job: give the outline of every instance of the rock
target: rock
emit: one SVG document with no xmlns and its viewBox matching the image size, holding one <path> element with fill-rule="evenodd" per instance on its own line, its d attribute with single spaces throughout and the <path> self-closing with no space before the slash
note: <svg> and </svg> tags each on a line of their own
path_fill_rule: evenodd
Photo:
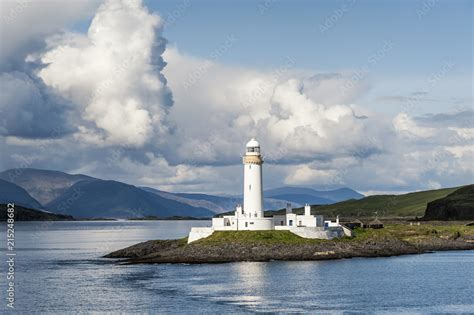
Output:
<svg viewBox="0 0 474 315">
<path fill-rule="evenodd" d="M 445 197 L 428 203 L 423 220 L 470 220 L 474 219 L 474 185 L 468 185 L 457 190 Z"/>
<path fill-rule="evenodd" d="M 358 257 L 382 257 L 398 255 L 422 253 L 437 250 L 464 249 L 474 249 L 474 243 L 465 241 L 462 236 L 455 239 L 444 239 L 434 236 L 411 243 L 395 238 L 380 238 L 376 240 L 368 240 L 364 241 L 350 240 L 343 241 L 337 240 L 320 240 L 290 244 L 278 243 L 271 243 L 247 244 L 232 241 L 225 243 L 198 242 L 187 244 L 186 239 L 159 241 L 149 241 L 137 244 L 109 254 L 105 258 L 127 258 L 120 261 L 131 264 L 142 263 L 217 263 L 241 261 L 304 260 L 321 260 Z"/>
</svg>

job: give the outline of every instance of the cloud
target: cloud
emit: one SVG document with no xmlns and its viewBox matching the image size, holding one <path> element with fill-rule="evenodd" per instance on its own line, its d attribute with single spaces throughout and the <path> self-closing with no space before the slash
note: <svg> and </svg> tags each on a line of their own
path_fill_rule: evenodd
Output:
<svg viewBox="0 0 474 315">
<path fill-rule="evenodd" d="M 2 39 L 2 44 L 0 48 L 0 71 L 15 71 L 24 66 L 25 57 L 30 53 L 34 51 L 38 51 L 44 47 L 44 37 L 57 32 L 62 28 L 71 26 L 77 21 L 89 16 L 97 8 L 99 1 L 97 0 L 71 1 L 67 2 L 59 0 L 29 1 L 7 0 L 3 0 L 1 4 L 2 12 L 2 18 L 0 21 L 0 36 Z"/>
<path fill-rule="evenodd" d="M 173 126 L 167 119 L 168 112 L 173 103 L 171 92 L 161 71 L 166 66 L 161 55 L 165 49 L 166 41 L 161 35 L 164 21 L 156 14 L 152 14 L 138 1 L 125 1 L 107 1 L 98 8 L 86 35 L 67 33 L 49 38 L 47 52 L 41 55 L 41 60 L 46 66 L 39 71 L 39 76 L 59 93 L 79 105 L 82 118 L 87 122 L 79 127 L 83 140 L 98 145 L 124 145 L 140 147 L 146 144 L 158 144 L 172 131 Z"/>
<path fill-rule="evenodd" d="M 433 114 L 426 114 L 422 116 L 416 118 L 417 122 L 421 124 L 428 125 L 435 125 L 439 127 L 447 127 L 470 128 L 474 128 L 474 109 L 468 110 L 462 110 L 454 112 L 441 113 Z"/>
<path fill-rule="evenodd" d="M 464 139 L 469 140 L 473 140 L 474 138 L 474 128 L 460 128 L 450 127 L 447 129 L 456 132 L 457 135 Z"/>
<path fill-rule="evenodd" d="M 28 138 L 56 138 L 72 132 L 73 128 L 69 122 L 68 113 L 73 107 L 69 102 L 51 92 L 41 81 L 22 72 L 9 72 L 0 74 L 0 85 L 2 89 L 0 96 L 0 135 Z"/>
<path fill-rule="evenodd" d="M 292 185 L 324 185 L 328 183 L 332 183 L 337 176 L 337 170 L 323 170 L 313 169 L 307 165 L 300 165 L 302 166 L 293 167 L 289 173 L 284 180 L 285 184 Z"/>
<path fill-rule="evenodd" d="M 87 15 L 94 9 L 97 1 L 75 1 L 71 4 L 60 1 L 17 1 L 7 0 L 2 2 L 2 18 L 0 22 L 0 36 L 2 40 L 0 47 L 0 84 L 1 88 L 0 101 L 0 135 L 27 138 L 58 138 L 73 132 L 75 128 L 70 119 L 70 114 L 74 107 L 71 103 L 57 95 L 38 78 L 35 73 L 38 65 L 28 61 L 28 54 L 40 51 L 45 47 L 44 36 L 54 33 L 63 27 L 68 26 Z"/>
<path fill-rule="evenodd" d="M 433 114 L 427 114 L 415 117 L 411 117 L 406 113 L 399 113 L 393 120 L 394 129 L 398 132 L 397 137 L 402 139 L 407 144 L 422 146 L 429 146 L 433 147 L 442 146 L 444 147 L 465 145 L 470 144 L 474 134 L 474 126 L 472 118 L 474 113 L 473 111 L 458 111 L 452 112 Z"/>
<path fill-rule="evenodd" d="M 225 165 L 238 163 L 242 147 L 235 144 L 244 143 L 251 137 L 258 137 L 264 145 L 266 158 L 273 163 L 290 163 L 343 156 L 356 155 L 365 156 L 384 150 L 381 137 L 390 130 L 379 130 L 376 134 L 370 131 L 376 128 L 383 129 L 380 117 L 358 106 L 336 103 L 349 101 L 348 94 L 354 98 L 365 90 L 365 84 L 346 84 L 352 80 L 350 74 L 320 73 L 307 73 L 294 69 L 294 61 L 290 57 L 283 60 L 281 66 L 273 71 L 262 71 L 229 66 L 215 62 L 209 67 L 203 67 L 210 62 L 204 58 L 196 58 L 181 53 L 175 48 L 168 48 L 164 55 L 168 65 L 164 71 L 175 98 L 175 105 L 171 114 L 178 127 L 178 148 L 173 156 L 168 157 L 178 162 L 199 165 Z M 190 85 L 182 84 L 197 69 L 205 69 L 201 76 Z M 347 86 L 351 87 L 346 94 L 336 93 Z"/>
<path fill-rule="evenodd" d="M 405 113 L 400 113 L 394 118 L 393 123 L 396 131 L 407 136 L 411 136 L 424 138 L 428 138 L 434 136 L 436 129 L 428 127 L 424 127 L 417 125 L 415 121 L 414 121 Z"/>
<path fill-rule="evenodd" d="M 439 100 L 434 99 L 426 98 L 423 96 L 427 93 L 421 92 L 417 92 L 410 94 L 410 96 L 397 95 L 393 95 L 377 97 L 377 101 L 383 102 L 400 103 L 407 103 L 428 102 L 439 102 Z"/>
</svg>

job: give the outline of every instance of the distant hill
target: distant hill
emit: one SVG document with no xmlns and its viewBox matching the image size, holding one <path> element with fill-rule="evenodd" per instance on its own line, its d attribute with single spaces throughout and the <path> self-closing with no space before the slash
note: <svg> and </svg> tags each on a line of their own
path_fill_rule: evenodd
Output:
<svg viewBox="0 0 474 315">
<path fill-rule="evenodd" d="M 187 198 L 187 199 L 198 200 L 204 200 L 220 206 L 221 210 L 220 212 L 222 212 L 222 210 L 226 210 L 235 208 L 236 204 L 242 203 L 242 199 L 237 197 L 225 197 L 205 194 L 199 193 L 176 193 L 176 195 Z"/>
<path fill-rule="evenodd" d="M 443 198 L 432 201 L 427 204 L 424 220 L 474 220 L 474 185 L 469 185 L 458 189 Z"/>
<path fill-rule="evenodd" d="M 85 175 L 71 175 L 63 172 L 26 168 L 19 168 L 17 169 L 12 169 L 0 172 L 0 179 L 16 184 L 24 189 L 35 199 L 43 205 L 47 204 L 61 195 L 71 186 L 79 181 L 93 178 Z"/>
<path fill-rule="evenodd" d="M 322 214 L 328 216 L 334 216 L 338 215 L 348 217 L 372 217 L 376 211 L 379 216 L 413 217 L 417 216 L 422 217 L 425 211 L 427 203 L 440 198 L 444 197 L 460 188 L 458 187 L 417 192 L 400 195 L 375 195 L 366 197 L 359 200 L 349 200 L 329 205 L 316 206 L 312 206 L 312 214 Z M 299 208 L 296 212 L 303 212 L 303 208 Z"/>
<path fill-rule="evenodd" d="M 281 187 L 279 188 L 265 190 L 264 193 L 265 198 L 271 198 L 283 200 L 293 201 L 303 205 L 306 203 L 317 204 L 329 204 L 341 201 L 352 199 L 359 199 L 365 196 L 349 188 L 342 188 L 334 190 L 326 191 L 320 191 L 309 188 L 299 187 Z M 320 198 L 318 199 L 313 199 L 315 202 L 307 201 L 303 198 L 306 196 L 311 196 L 314 198 Z"/>
<path fill-rule="evenodd" d="M 314 196 L 305 194 L 282 194 L 280 195 L 276 195 L 272 198 L 275 199 L 287 201 L 293 204 L 302 205 L 307 204 L 305 203 L 312 204 L 320 205 L 331 204 L 335 202 L 336 201 L 328 199 Z"/>
<path fill-rule="evenodd" d="M 0 204 L 5 204 L 13 202 L 18 205 L 20 205 L 28 208 L 41 209 L 42 207 L 40 203 L 32 197 L 22 188 L 14 184 L 4 180 L 0 179 Z"/>
<path fill-rule="evenodd" d="M 226 197 L 222 197 L 204 194 L 192 193 L 172 193 L 160 191 L 155 189 L 146 187 L 142 187 L 142 189 L 152 192 L 156 193 L 165 198 L 172 199 L 197 207 L 201 207 L 206 208 L 210 210 L 215 213 L 220 213 L 234 208 L 236 204 L 240 203 L 242 201 L 238 198 Z"/>
<path fill-rule="evenodd" d="M 68 215 L 60 215 L 46 212 L 37 210 L 22 206 L 18 204 L 15 204 L 14 209 L 14 217 L 15 221 L 58 221 L 73 220 L 73 217 Z M 0 221 L 6 221 L 7 217 L 7 204 L 0 203 Z"/>
<path fill-rule="evenodd" d="M 113 218 L 132 218 L 150 216 L 166 217 L 175 216 L 211 217 L 214 213 L 205 208 L 195 207 L 169 199 L 164 198 L 158 195 L 138 188 L 134 186 L 114 181 L 106 180 L 92 179 L 78 182 L 66 190 L 60 197 L 45 205 L 46 209 L 56 213 L 67 214 L 72 215 L 77 218 L 96 218 L 100 217 Z"/>
<path fill-rule="evenodd" d="M 180 216 L 207 217 L 219 213 L 234 211 L 236 205 L 242 203 L 242 196 L 221 196 L 199 193 L 173 193 L 146 187 L 137 187 L 114 181 L 106 181 L 96 178 L 79 174 L 73 175 L 62 172 L 28 168 L 18 168 L 0 172 L 0 178 L 24 190 L 31 197 L 27 203 L 25 197 L 9 193 L 5 194 L 5 202 L 15 201 L 24 203 L 28 207 L 35 209 L 45 209 L 55 212 L 66 213 L 82 218 L 94 217 L 125 218 L 149 216 Z M 362 195 L 349 188 L 345 188 L 329 191 L 318 191 L 313 189 L 301 187 L 283 187 L 264 191 L 264 209 L 279 209 L 285 207 L 289 201 L 294 207 L 302 206 L 306 203 L 315 204 L 330 204 L 345 198 L 360 198 Z M 87 189 L 87 194 L 83 194 L 78 198 L 78 187 L 82 193 Z M 32 200 L 36 200 L 35 204 Z"/>
</svg>

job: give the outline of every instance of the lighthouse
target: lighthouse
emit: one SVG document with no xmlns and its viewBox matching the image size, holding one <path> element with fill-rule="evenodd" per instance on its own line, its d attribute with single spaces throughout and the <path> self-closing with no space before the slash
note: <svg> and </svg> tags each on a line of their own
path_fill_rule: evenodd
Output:
<svg viewBox="0 0 474 315">
<path fill-rule="evenodd" d="M 243 209 L 244 218 L 264 218 L 263 205 L 262 164 L 264 163 L 261 153 L 259 142 L 252 138 L 246 145 L 246 150 L 243 159 L 244 170 Z"/>
<path fill-rule="evenodd" d="M 342 237 L 345 233 L 338 220 L 333 224 L 329 221 L 324 221 L 323 215 L 311 215 L 311 206 L 306 204 L 303 215 L 293 213 L 291 204 L 287 203 L 285 214 L 275 214 L 271 217 L 265 217 L 264 212 L 263 200 L 262 166 L 264 162 L 259 142 L 252 138 L 246 145 L 244 154 L 242 158 L 244 170 L 243 201 L 243 205 L 237 205 L 233 214 L 223 215 L 212 217 L 212 227 L 193 227 L 190 232 L 188 238 L 188 243 L 210 236 L 216 231 L 255 231 L 278 230 L 285 230 L 304 238 L 323 239 L 331 239 L 337 237 Z M 323 224 L 327 222 L 327 227 Z"/>
</svg>

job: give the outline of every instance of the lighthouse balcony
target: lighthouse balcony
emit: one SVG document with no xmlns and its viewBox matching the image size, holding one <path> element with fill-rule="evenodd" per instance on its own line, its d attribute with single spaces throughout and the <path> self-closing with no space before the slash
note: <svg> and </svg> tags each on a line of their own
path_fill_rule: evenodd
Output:
<svg viewBox="0 0 474 315">
<path fill-rule="evenodd" d="M 243 163 L 246 164 L 261 164 L 263 163 L 263 159 L 261 155 L 247 155 L 243 157 Z"/>
</svg>

